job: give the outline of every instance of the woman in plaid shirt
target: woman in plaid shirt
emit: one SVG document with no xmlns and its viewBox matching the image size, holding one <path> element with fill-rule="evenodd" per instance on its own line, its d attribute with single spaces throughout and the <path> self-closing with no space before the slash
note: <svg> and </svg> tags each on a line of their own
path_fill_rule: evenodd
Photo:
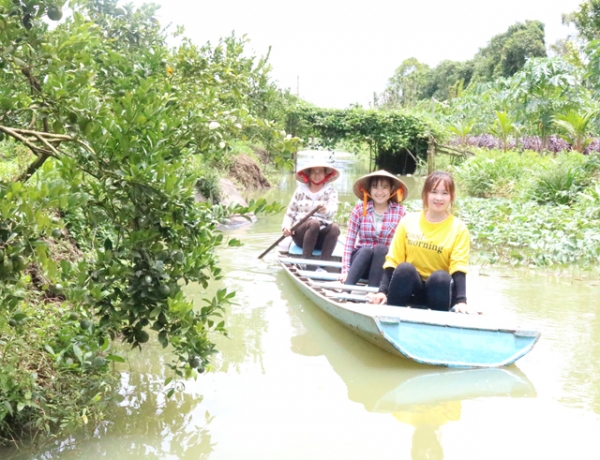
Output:
<svg viewBox="0 0 600 460">
<path fill-rule="evenodd" d="M 406 213 L 404 206 L 400 204 L 408 193 L 408 188 L 401 180 L 384 170 L 380 170 L 359 178 L 354 185 L 353 191 L 363 202 L 357 204 L 351 213 L 343 255 L 341 281 L 348 285 L 354 285 L 362 278 L 368 279 L 368 286 L 379 286 L 383 273 L 383 264 L 397 226 L 401 219 Z"/>
</svg>

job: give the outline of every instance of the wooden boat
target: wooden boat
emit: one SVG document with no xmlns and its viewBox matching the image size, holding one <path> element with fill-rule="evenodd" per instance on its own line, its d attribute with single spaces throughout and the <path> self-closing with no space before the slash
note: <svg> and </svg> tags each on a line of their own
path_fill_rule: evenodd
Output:
<svg viewBox="0 0 600 460">
<path fill-rule="evenodd" d="M 424 405 L 433 406 L 451 401 L 462 401 L 490 397 L 507 397 L 516 398 L 537 396 L 536 390 L 525 374 L 516 366 L 496 368 L 478 368 L 470 369 L 424 366 L 408 360 L 404 360 L 370 345 L 359 339 L 353 340 L 348 334 L 344 334 L 325 317 L 326 313 L 295 305 L 289 310 L 295 321 L 301 324 L 303 328 L 294 328 L 297 334 L 291 338 L 291 349 L 294 353 L 311 357 L 318 356 L 326 358 L 334 372 L 340 377 L 347 387 L 347 395 L 350 400 L 360 404 L 368 411 L 394 413 L 407 410 L 416 405 L 422 409 Z M 277 276 L 281 281 L 288 275 L 281 271 Z"/>
<path fill-rule="evenodd" d="M 470 315 L 386 305 L 367 304 L 366 293 L 378 290 L 365 286 L 345 286 L 336 281 L 338 275 L 334 273 L 306 270 L 305 266 L 316 264 L 322 267 L 340 268 L 342 263 L 333 261 L 307 260 L 283 254 L 279 258 L 280 264 L 301 292 L 329 315 L 360 336 L 379 347 L 391 353 L 424 364 L 457 368 L 480 368 L 508 366 L 531 351 L 540 336 L 538 331 L 498 323 L 494 320 L 480 315 Z"/>
</svg>

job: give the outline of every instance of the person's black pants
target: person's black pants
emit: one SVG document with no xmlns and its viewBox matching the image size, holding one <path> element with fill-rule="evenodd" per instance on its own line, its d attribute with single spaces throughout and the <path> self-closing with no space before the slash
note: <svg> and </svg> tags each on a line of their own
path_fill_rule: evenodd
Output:
<svg viewBox="0 0 600 460">
<path fill-rule="evenodd" d="M 351 263 L 345 283 L 347 285 L 356 285 L 361 278 L 368 279 L 368 286 L 379 286 L 383 273 L 383 266 L 389 247 L 382 244 L 378 244 L 373 247 L 360 247 L 353 252 L 351 258 Z"/>
<path fill-rule="evenodd" d="M 302 257 L 305 259 L 310 259 L 314 249 L 321 249 L 321 260 L 330 260 L 340 234 L 339 226 L 335 223 L 330 224 L 321 229 L 321 223 L 316 219 L 310 218 L 296 229 L 292 237 L 295 244 L 302 248 Z"/>
<path fill-rule="evenodd" d="M 453 304 L 453 283 L 451 275 L 448 272 L 441 270 L 435 272 L 424 282 L 416 269 L 412 264 L 405 262 L 398 265 L 394 271 L 388 288 L 387 299 L 387 305 L 424 307 L 434 310 L 449 311 Z"/>
</svg>

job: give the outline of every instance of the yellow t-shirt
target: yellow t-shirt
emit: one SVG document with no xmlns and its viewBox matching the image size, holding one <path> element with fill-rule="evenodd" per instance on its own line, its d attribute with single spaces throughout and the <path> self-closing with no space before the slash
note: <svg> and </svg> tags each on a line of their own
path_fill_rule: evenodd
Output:
<svg viewBox="0 0 600 460">
<path fill-rule="evenodd" d="M 470 248 L 469 233 L 465 224 L 459 219 L 451 215 L 442 222 L 432 223 L 425 218 L 425 211 L 407 214 L 400 222 L 393 239 L 384 264 L 384 268 L 394 268 L 402 262 L 409 262 L 414 266 L 425 281 L 434 271 L 443 270 L 452 274 L 458 271 L 467 273 L 468 265 L 468 257 Z"/>
</svg>

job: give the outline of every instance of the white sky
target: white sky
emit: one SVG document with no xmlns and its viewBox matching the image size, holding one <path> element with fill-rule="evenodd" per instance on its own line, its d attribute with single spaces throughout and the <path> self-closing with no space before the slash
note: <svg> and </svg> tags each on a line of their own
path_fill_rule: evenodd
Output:
<svg viewBox="0 0 600 460">
<path fill-rule="evenodd" d="M 433 66 L 446 59 L 463 61 L 469 59 L 495 35 L 506 31 L 509 26 L 519 21 L 540 20 L 546 25 L 546 45 L 566 36 L 573 31 L 561 24 L 561 14 L 575 11 L 582 0 L 365 0 L 358 2 L 335 0 L 297 0 L 293 2 L 282 0 L 153 0 L 162 7 L 158 13 L 162 24 L 184 25 L 187 36 L 199 45 L 209 41 L 213 43 L 235 31 L 237 37 L 246 34 L 250 39 L 249 49 L 262 57 L 272 45 L 271 59 L 272 75 L 281 88 L 290 88 L 295 94 L 298 88 L 301 97 L 321 107 L 342 108 L 357 102 L 366 107 L 373 97 L 373 92 L 382 93 L 388 79 L 403 60 L 412 57 Z"/>
</svg>

